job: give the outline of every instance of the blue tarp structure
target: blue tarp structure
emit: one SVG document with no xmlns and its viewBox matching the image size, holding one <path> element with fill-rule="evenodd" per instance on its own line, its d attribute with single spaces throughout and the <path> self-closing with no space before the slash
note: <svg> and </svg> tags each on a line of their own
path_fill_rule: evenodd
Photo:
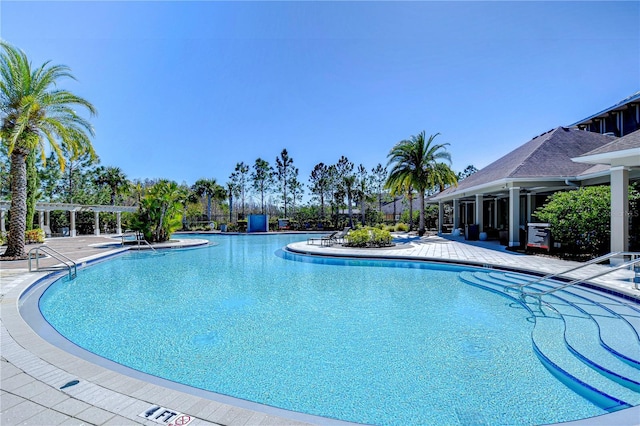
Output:
<svg viewBox="0 0 640 426">
<path fill-rule="evenodd" d="M 248 233 L 257 232 L 268 232 L 269 228 L 269 222 L 268 215 L 248 215 L 247 230 Z"/>
</svg>

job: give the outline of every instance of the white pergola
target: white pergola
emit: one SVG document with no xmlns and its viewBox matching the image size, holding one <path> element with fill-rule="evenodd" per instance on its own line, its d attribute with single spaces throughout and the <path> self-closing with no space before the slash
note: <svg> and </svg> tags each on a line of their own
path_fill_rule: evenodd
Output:
<svg viewBox="0 0 640 426">
<path fill-rule="evenodd" d="M 94 229 L 94 235 L 100 235 L 99 218 L 99 214 L 102 212 L 116 213 L 116 233 L 122 233 L 121 220 L 121 212 L 133 212 L 137 211 L 137 206 L 122 206 L 100 205 L 85 205 L 66 203 L 48 203 L 40 202 L 36 204 L 35 208 L 39 215 L 39 225 L 41 229 L 50 226 L 50 211 L 66 211 L 70 213 L 70 223 L 69 236 L 73 237 L 77 235 L 75 220 L 77 211 L 93 211 L 95 224 Z M 6 232 L 5 218 L 6 212 L 10 209 L 11 201 L 0 201 L 0 232 Z"/>
</svg>

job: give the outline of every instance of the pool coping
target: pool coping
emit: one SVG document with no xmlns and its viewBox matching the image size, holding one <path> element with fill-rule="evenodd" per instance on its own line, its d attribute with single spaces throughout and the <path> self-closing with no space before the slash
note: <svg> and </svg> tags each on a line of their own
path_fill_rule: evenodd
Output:
<svg viewBox="0 0 640 426">
<path fill-rule="evenodd" d="M 5 389 L 4 371 L 3 378 L 2 395 L 28 395 L 29 387 L 39 387 L 46 390 L 33 397 L 23 398 L 29 402 L 35 401 L 43 412 L 53 415 L 63 415 L 70 419 L 97 424 L 120 424 L 125 423 L 156 424 L 138 417 L 140 413 L 155 404 L 194 416 L 197 420 L 194 424 L 252 425 L 256 424 L 349 424 L 351 423 L 277 409 L 271 412 L 249 410 L 235 398 L 231 403 L 216 401 L 138 379 L 79 358 L 49 343 L 34 331 L 20 315 L 18 305 L 24 292 L 53 273 L 36 272 L 15 274 L 10 288 L 2 298 L 0 317 L 2 337 L 2 358 L 23 373 L 25 384 L 16 388 Z M 568 425 L 597 425 L 605 421 L 609 424 L 634 424 L 640 416 L 640 405 L 632 408 L 587 419 L 564 423 Z M 86 265 L 121 253 L 128 249 L 116 249 L 97 255 L 81 258 L 80 262 Z M 38 401 L 38 395 L 57 393 L 61 402 L 47 406 Z M 74 413 L 62 406 L 72 400 L 86 404 L 87 408 L 79 413 Z M 377 256 L 365 256 L 354 250 L 340 249 L 344 257 L 382 257 L 382 252 Z M 59 391 L 59 386 L 79 378 L 80 384 Z M 480 266 L 487 265 L 471 260 L 466 265 Z M 433 260 L 422 257 L 407 260 Z M 17 374 L 7 380 L 12 380 L 21 375 Z M 457 260 L 451 263 L 465 263 Z M 188 244 L 178 248 L 187 248 Z"/>
</svg>

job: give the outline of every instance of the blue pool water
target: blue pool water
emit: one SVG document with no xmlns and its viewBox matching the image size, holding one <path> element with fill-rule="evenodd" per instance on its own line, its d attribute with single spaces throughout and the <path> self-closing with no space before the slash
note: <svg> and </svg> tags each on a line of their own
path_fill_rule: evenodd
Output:
<svg viewBox="0 0 640 426">
<path fill-rule="evenodd" d="M 454 425 L 543 424 L 600 415 L 605 412 L 565 387 L 544 368 L 532 351 L 530 312 L 498 295 L 460 282 L 456 276 L 463 268 L 433 265 L 416 267 L 406 262 L 341 261 L 319 264 L 287 260 L 274 254 L 288 243 L 307 239 L 305 235 L 236 236 L 207 236 L 219 245 L 206 248 L 170 252 L 165 255 L 131 253 L 83 270 L 74 281 L 62 280 L 53 284 L 39 300 L 43 316 L 65 337 L 80 346 L 106 358 L 144 372 L 198 388 L 295 411 L 369 424 L 441 424 Z"/>
</svg>

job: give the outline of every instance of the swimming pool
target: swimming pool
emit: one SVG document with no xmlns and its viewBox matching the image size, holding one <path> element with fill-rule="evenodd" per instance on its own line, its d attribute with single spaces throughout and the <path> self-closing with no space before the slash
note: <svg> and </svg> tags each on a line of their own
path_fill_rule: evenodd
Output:
<svg viewBox="0 0 640 426">
<path fill-rule="evenodd" d="M 362 423 L 389 424 L 540 424 L 587 417 L 605 413 L 554 378 L 540 362 L 531 347 L 531 313 L 508 299 L 462 282 L 458 276 L 470 269 L 451 266 L 417 264 L 408 262 L 340 261 L 317 263 L 295 262 L 273 255 L 280 247 L 307 237 L 296 235 L 246 236 L 210 236 L 219 246 L 159 255 L 148 253 L 131 253 L 86 269 L 73 281 L 61 280 L 52 285 L 41 298 L 40 307 L 45 318 L 65 337 L 96 354 L 141 371 L 188 385 L 281 408 Z"/>
</svg>

